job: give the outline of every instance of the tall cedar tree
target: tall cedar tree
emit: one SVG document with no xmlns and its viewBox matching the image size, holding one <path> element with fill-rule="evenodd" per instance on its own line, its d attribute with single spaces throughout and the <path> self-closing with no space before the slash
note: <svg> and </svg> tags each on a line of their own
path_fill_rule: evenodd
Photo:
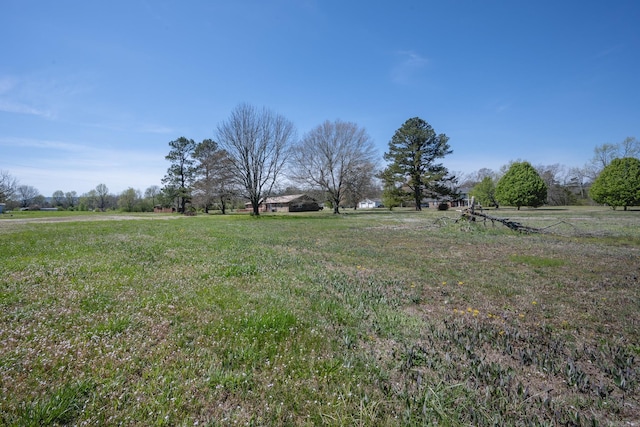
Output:
<svg viewBox="0 0 640 427">
<path fill-rule="evenodd" d="M 436 159 L 440 159 L 453 152 L 448 143 L 448 137 L 444 134 L 437 135 L 433 128 L 425 121 L 417 117 L 408 120 L 397 130 L 389 143 L 389 151 L 384 154 L 384 159 L 390 163 L 381 175 L 386 188 L 410 188 L 404 193 L 413 198 L 416 210 L 421 210 L 421 204 L 423 197 L 428 196 L 436 197 L 449 194 L 448 186 L 444 185 L 448 171 L 442 164 L 436 163 Z"/>
<path fill-rule="evenodd" d="M 192 187 L 195 177 L 195 172 L 193 155 L 196 145 L 195 140 L 181 137 L 176 140 L 169 142 L 171 149 L 165 159 L 172 163 L 162 181 L 165 186 L 165 192 L 170 193 L 179 200 L 179 212 L 184 213 L 191 196 Z"/>
<path fill-rule="evenodd" d="M 612 160 L 610 164 L 603 169 L 590 188 L 589 194 L 596 203 L 606 204 L 614 209 L 619 206 L 623 206 L 625 211 L 630 206 L 635 206 L 640 205 L 640 160 L 632 157 L 617 159 Z"/>
</svg>

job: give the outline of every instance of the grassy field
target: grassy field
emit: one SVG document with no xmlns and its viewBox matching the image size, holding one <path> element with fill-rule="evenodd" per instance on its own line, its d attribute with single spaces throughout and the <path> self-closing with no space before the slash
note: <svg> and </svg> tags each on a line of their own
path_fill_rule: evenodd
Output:
<svg viewBox="0 0 640 427">
<path fill-rule="evenodd" d="M 459 212 L 366 211 L 336 216 L 326 213 L 252 216 L 103 215 L 35 214 L 0 215 L 0 426 L 75 425 L 342 425 L 346 426 L 441 425 L 638 425 L 640 361 L 640 212 L 589 208 L 490 211 L 545 230 L 550 233 L 521 235 L 499 224 L 456 222 Z"/>
</svg>

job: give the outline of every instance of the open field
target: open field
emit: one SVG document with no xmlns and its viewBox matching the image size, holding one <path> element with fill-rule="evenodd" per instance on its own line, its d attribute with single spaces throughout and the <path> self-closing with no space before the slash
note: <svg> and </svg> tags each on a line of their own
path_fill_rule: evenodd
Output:
<svg viewBox="0 0 640 427">
<path fill-rule="evenodd" d="M 614 211 L 603 208 L 492 210 L 491 215 L 507 217 L 554 233 L 518 235 L 499 224 L 456 222 L 459 212 L 368 211 L 335 216 L 328 213 L 212 216 L 145 215 L 125 216 L 81 215 L 0 215 L 0 425 L 347 425 L 640 425 L 640 211 Z"/>
</svg>

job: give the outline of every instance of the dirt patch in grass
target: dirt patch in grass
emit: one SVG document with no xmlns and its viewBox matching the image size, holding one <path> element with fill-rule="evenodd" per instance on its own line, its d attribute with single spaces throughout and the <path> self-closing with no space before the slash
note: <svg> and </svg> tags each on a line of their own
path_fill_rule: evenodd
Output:
<svg viewBox="0 0 640 427">
<path fill-rule="evenodd" d="M 19 217 L 13 218 L 5 214 L 4 217 L 0 217 L 0 226 L 8 226 L 20 224 L 36 223 L 50 223 L 73 222 L 96 221 L 115 221 L 138 220 L 147 220 L 152 219 L 157 220 L 178 219 L 183 217 L 176 215 L 161 215 L 153 216 L 127 215 L 117 214 L 119 215 L 98 214 L 94 216 L 68 216 L 46 217 L 24 218 Z"/>
</svg>

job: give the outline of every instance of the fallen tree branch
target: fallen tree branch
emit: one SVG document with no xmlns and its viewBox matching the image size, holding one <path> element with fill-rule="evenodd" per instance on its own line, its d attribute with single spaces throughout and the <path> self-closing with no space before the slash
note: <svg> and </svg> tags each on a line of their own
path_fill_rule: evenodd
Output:
<svg viewBox="0 0 640 427">
<path fill-rule="evenodd" d="M 575 225 L 570 223 L 563 220 L 562 220 L 558 222 L 542 228 L 539 230 L 543 231 L 547 230 L 553 227 L 556 227 L 562 224 L 565 224 L 571 227 L 576 233 L 580 233 L 580 230 Z"/>
<path fill-rule="evenodd" d="M 462 217 L 471 221 L 476 221 L 476 217 L 479 217 L 490 220 L 493 222 L 497 222 L 501 223 L 511 229 L 515 231 L 526 233 L 539 233 L 543 230 L 536 228 L 527 226 L 515 221 L 513 221 L 507 218 L 501 218 L 495 217 L 482 213 L 474 211 L 470 209 L 467 209 L 462 212 Z"/>
<path fill-rule="evenodd" d="M 475 204 L 475 200 L 473 196 L 469 207 L 457 211 L 461 213 L 461 217 L 456 220 L 456 223 L 461 220 L 465 220 L 471 222 L 475 222 L 481 220 L 484 224 L 488 219 L 493 223 L 498 222 L 506 226 L 512 230 L 524 233 L 535 233 L 561 235 L 586 236 L 594 235 L 592 233 L 586 233 L 582 231 L 575 225 L 563 220 L 544 227 L 538 228 L 525 225 L 507 218 L 502 218 L 496 217 L 486 214 L 482 211 L 482 207 Z M 564 225 L 570 228 L 571 232 L 567 233 L 563 233 L 559 228 Z"/>
<path fill-rule="evenodd" d="M 513 221 L 507 218 L 500 218 L 491 216 L 475 210 L 475 199 L 473 196 L 471 200 L 470 206 L 462 211 L 462 218 L 471 221 L 476 221 L 477 217 L 484 218 L 485 222 L 487 219 L 492 221 L 492 223 L 497 222 L 501 223 L 511 229 L 518 232 L 527 233 L 539 233 L 543 232 L 542 229 L 527 226 L 515 221 Z"/>
</svg>

